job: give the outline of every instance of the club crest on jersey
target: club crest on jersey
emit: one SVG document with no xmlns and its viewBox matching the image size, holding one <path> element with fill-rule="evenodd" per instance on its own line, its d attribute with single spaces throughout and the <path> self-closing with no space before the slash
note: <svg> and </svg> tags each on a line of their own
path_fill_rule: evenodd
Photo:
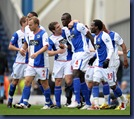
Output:
<svg viewBox="0 0 134 119">
<path fill-rule="evenodd" d="M 106 39 L 106 42 L 109 42 L 109 39 Z"/>
<path fill-rule="evenodd" d="M 35 40 L 30 40 L 29 46 L 30 45 L 38 45 L 39 43 L 39 41 Z"/>
<path fill-rule="evenodd" d="M 37 35 L 37 38 L 40 38 L 40 35 Z"/>
<path fill-rule="evenodd" d="M 100 42 L 100 38 L 98 38 L 97 41 Z"/>
</svg>

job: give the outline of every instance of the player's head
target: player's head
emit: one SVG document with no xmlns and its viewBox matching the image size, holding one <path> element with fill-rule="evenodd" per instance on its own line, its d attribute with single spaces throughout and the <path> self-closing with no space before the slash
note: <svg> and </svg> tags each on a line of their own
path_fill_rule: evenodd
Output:
<svg viewBox="0 0 134 119">
<path fill-rule="evenodd" d="M 27 24 L 27 18 L 28 17 L 25 16 L 21 17 L 20 21 L 20 25 L 25 27 Z"/>
<path fill-rule="evenodd" d="M 63 26 L 68 26 L 68 25 L 71 21 L 71 15 L 69 13 L 65 13 L 63 14 L 62 15 L 61 19 L 62 23 Z"/>
<path fill-rule="evenodd" d="M 54 34 L 56 35 L 60 35 L 62 32 L 62 30 L 60 25 L 56 20 L 55 22 L 51 22 L 48 26 L 49 30 Z"/>
<path fill-rule="evenodd" d="M 95 19 L 94 19 L 91 24 L 90 29 L 92 33 L 96 33 L 102 30 L 103 26 L 103 24 L 101 20 Z"/>
<path fill-rule="evenodd" d="M 37 17 L 33 17 L 29 19 L 28 24 L 31 31 L 36 31 L 39 27 L 39 19 Z"/>
<path fill-rule="evenodd" d="M 38 14 L 35 12 L 32 11 L 28 13 L 27 16 L 28 20 L 32 17 L 34 17 L 32 16 L 38 17 Z"/>
</svg>

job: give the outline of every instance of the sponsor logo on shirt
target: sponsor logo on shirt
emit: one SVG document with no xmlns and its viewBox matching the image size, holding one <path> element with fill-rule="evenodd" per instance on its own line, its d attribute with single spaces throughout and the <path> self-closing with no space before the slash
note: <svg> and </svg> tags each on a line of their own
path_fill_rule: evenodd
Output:
<svg viewBox="0 0 134 119">
<path fill-rule="evenodd" d="M 38 45 L 39 43 L 39 41 L 35 40 L 30 40 L 29 46 L 30 45 Z"/>
</svg>

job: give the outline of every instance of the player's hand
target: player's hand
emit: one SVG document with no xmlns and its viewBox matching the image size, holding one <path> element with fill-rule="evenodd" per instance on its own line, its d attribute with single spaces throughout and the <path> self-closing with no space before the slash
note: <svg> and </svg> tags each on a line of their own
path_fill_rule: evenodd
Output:
<svg viewBox="0 0 134 119">
<path fill-rule="evenodd" d="M 91 65 L 92 65 L 96 58 L 97 57 L 93 57 L 89 60 L 88 64 Z"/>
<path fill-rule="evenodd" d="M 109 64 L 109 59 L 106 59 L 103 63 L 103 68 L 108 68 Z"/>
<path fill-rule="evenodd" d="M 19 51 L 22 56 L 25 56 L 26 54 L 26 49 L 25 51 L 22 47 Z"/>
<path fill-rule="evenodd" d="M 37 53 L 33 53 L 31 56 L 32 59 L 34 59 L 39 55 Z"/>
<path fill-rule="evenodd" d="M 65 47 L 65 45 L 61 43 L 60 43 L 59 47 L 62 49 L 66 48 Z"/>
<path fill-rule="evenodd" d="M 128 60 L 124 60 L 123 64 L 124 66 L 124 68 L 128 68 L 129 64 L 128 66 Z"/>
</svg>

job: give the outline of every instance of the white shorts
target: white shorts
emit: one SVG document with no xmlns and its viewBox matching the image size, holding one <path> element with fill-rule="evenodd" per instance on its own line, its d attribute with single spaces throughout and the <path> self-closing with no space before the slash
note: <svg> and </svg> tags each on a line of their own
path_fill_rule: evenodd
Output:
<svg viewBox="0 0 134 119">
<path fill-rule="evenodd" d="M 35 76 L 35 80 L 41 79 L 39 80 L 44 80 L 48 79 L 49 75 L 49 71 L 48 68 L 41 68 L 33 67 L 28 65 L 26 69 L 25 76 Z"/>
<path fill-rule="evenodd" d="M 94 68 L 94 66 L 89 66 L 87 69 L 86 73 L 85 74 L 85 80 L 89 82 L 92 82 L 93 80 Z"/>
<path fill-rule="evenodd" d="M 72 63 L 73 70 L 76 69 L 78 69 L 84 72 L 86 72 L 88 66 L 88 62 L 90 57 L 90 53 L 88 52 L 76 52 L 78 53 L 73 53 L 72 61 L 71 65 Z"/>
<path fill-rule="evenodd" d="M 118 59 L 116 59 L 114 63 L 115 72 L 116 74 L 120 65 L 120 60 Z"/>
<path fill-rule="evenodd" d="M 110 68 L 104 69 L 100 67 L 94 67 L 93 81 L 95 82 L 99 82 L 99 84 L 102 79 L 107 82 L 108 82 L 109 86 L 112 86 L 116 84 L 116 78 L 115 69 L 114 68 Z"/>
<path fill-rule="evenodd" d="M 27 66 L 27 64 L 15 63 L 13 65 L 13 71 L 11 75 L 12 78 L 15 79 L 20 79 L 24 78 L 25 72 L 25 70 Z"/>
<path fill-rule="evenodd" d="M 62 78 L 66 75 L 71 75 L 72 74 L 71 61 L 54 61 L 53 73 L 52 74 L 53 78 Z"/>
</svg>

